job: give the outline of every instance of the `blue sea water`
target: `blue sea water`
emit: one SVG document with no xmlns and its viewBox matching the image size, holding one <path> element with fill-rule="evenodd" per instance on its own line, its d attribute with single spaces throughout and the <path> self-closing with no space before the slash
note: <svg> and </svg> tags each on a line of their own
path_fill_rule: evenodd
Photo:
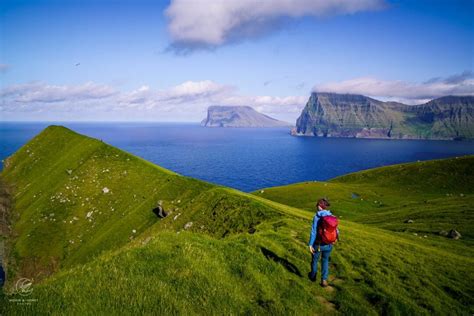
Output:
<svg viewBox="0 0 474 316">
<path fill-rule="evenodd" d="M 162 166 L 184 175 L 249 192 L 261 188 L 312 180 L 326 180 L 341 175 L 365 169 L 398 163 L 474 154 L 474 142 L 402 140 L 387 140 L 297 137 L 290 136 L 288 128 L 261 129 L 203 128 L 196 124 L 169 123 L 74 123 L 54 123 L 63 125 L 83 134 L 96 138 Z M 26 123 L 0 122 L 0 159 L 4 159 L 13 153 L 30 139 L 51 123 Z"/>
</svg>

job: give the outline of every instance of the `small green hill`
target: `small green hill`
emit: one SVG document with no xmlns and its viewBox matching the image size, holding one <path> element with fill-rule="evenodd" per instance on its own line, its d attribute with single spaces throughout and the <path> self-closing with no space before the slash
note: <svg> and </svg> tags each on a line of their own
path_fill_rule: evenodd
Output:
<svg viewBox="0 0 474 316">
<path fill-rule="evenodd" d="M 21 149 L 6 162 L 2 177 L 13 189 L 12 233 L 8 238 L 8 285 L 0 306 L 0 314 L 14 315 L 27 314 L 267 314 L 283 315 L 292 314 L 305 315 L 341 313 L 350 314 L 473 314 L 472 267 L 474 263 L 471 250 L 465 240 L 455 241 L 439 236 L 426 238 L 407 233 L 378 228 L 377 224 L 365 225 L 347 219 L 382 213 L 375 206 L 369 210 L 363 205 L 376 203 L 364 201 L 356 211 L 348 210 L 341 220 L 342 241 L 336 247 L 331 259 L 331 287 L 323 289 L 308 280 L 310 256 L 306 245 L 313 212 L 305 209 L 312 203 L 301 194 L 297 200 L 292 193 L 300 192 L 289 186 L 286 194 L 282 188 L 280 194 L 292 207 L 262 197 L 271 198 L 272 188 L 252 195 L 178 175 L 96 140 L 80 135 L 62 127 L 54 126 L 48 128 Z M 21 277 L 33 278 L 34 287 L 31 304 L 16 304 L 15 299 L 25 298 L 14 292 L 14 282 Z M 335 182 L 317 184 L 322 188 L 345 188 L 348 195 L 361 185 Z M 150 211 L 160 201 L 171 214 L 164 219 L 159 219 Z M 374 197 L 391 191 L 376 187 L 359 193 Z M 393 208 L 396 204 L 396 197 L 387 195 L 386 200 Z M 341 204 L 353 202 L 340 193 Z M 301 190 L 307 189 L 304 184 L 299 184 Z"/>
</svg>

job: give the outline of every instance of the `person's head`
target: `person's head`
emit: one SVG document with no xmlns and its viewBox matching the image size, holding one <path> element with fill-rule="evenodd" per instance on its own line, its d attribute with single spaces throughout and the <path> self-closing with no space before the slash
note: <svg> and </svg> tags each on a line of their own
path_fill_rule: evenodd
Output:
<svg viewBox="0 0 474 316">
<path fill-rule="evenodd" d="M 316 208 L 319 210 L 326 210 L 330 205 L 329 201 L 325 198 L 320 198 L 322 199 L 319 199 L 316 205 Z"/>
</svg>

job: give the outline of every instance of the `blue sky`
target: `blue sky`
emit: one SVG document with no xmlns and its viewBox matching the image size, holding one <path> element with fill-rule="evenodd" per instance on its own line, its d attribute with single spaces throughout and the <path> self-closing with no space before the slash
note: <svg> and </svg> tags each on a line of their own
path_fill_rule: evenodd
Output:
<svg viewBox="0 0 474 316">
<path fill-rule="evenodd" d="M 186 0 L 160 1 L 3 1 L 0 5 L 0 73 L 1 87 L 0 120 L 125 120 L 198 121 L 204 116 L 206 107 L 213 104 L 250 105 L 265 113 L 289 121 L 295 120 L 312 90 L 345 93 L 360 93 L 383 99 L 392 99 L 410 103 L 418 103 L 447 94 L 473 94 L 474 1 L 470 1 L 296 0 L 289 8 L 283 0 L 268 1 L 271 5 L 256 6 L 261 0 L 236 1 Z"/>
</svg>

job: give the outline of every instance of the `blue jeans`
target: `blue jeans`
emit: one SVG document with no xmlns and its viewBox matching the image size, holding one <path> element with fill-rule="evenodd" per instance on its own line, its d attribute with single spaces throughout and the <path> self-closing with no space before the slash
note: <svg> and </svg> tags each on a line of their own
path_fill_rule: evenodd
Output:
<svg viewBox="0 0 474 316">
<path fill-rule="evenodd" d="M 326 280 L 328 279 L 329 269 L 328 264 L 329 266 L 329 259 L 331 251 L 332 251 L 333 245 L 323 245 L 319 246 L 319 252 L 318 249 L 318 245 L 314 245 L 313 247 L 316 251 L 315 252 L 312 256 L 311 268 L 310 277 L 315 280 L 317 273 L 318 267 L 318 263 L 320 256 L 322 257 L 321 261 L 322 271 L 321 276 L 321 280 Z"/>
</svg>

